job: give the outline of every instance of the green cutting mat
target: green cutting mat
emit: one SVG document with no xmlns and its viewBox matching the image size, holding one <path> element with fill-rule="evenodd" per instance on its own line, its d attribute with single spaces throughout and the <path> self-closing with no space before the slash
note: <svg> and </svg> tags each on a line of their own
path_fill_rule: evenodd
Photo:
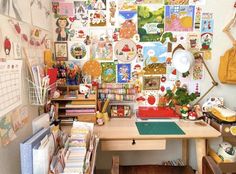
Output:
<svg viewBox="0 0 236 174">
<path fill-rule="evenodd" d="M 180 135 L 185 134 L 181 128 L 174 122 L 136 122 L 136 125 L 138 129 L 140 135 Z"/>
</svg>

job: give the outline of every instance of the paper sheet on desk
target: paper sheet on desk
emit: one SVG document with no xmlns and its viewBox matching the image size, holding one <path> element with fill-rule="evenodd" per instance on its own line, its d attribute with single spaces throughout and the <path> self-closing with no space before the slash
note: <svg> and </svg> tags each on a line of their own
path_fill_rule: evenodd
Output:
<svg viewBox="0 0 236 174">
<path fill-rule="evenodd" d="M 138 130 L 140 135 L 181 135 L 185 134 L 181 128 L 174 122 L 165 122 L 161 121 L 163 122 L 136 122 L 136 126 Z"/>
</svg>

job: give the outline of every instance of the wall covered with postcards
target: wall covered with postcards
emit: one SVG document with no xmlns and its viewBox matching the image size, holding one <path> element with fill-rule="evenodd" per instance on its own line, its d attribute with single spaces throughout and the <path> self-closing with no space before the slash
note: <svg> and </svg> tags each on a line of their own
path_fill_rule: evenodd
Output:
<svg viewBox="0 0 236 174">
<path fill-rule="evenodd" d="M 213 37 L 213 14 L 202 10 L 202 8 L 205 4 L 205 0 L 52 0 L 53 18 L 53 27 L 55 55 L 59 69 L 62 67 L 72 69 L 76 69 L 83 74 L 79 82 L 69 82 L 72 84 L 95 81 L 105 85 L 101 85 L 100 94 L 101 99 L 109 96 L 110 100 L 128 100 L 135 101 L 141 105 L 154 105 L 158 104 L 159 98 L 165 94 L 168 89 L 173 89 L 176 85 L 176 81 L 180 81 L 182 85 L 186 85 L 189 91 L 199 95 L 201 92 L 201 82 L 204 77 L 204 68 L 201 60 L 195 59 L 195 62 L 187 74 L 183 74 L 173 66 L 172 57 L 174 50 L 180 46 L 193 53 L 197 52 L 201 52 L 205 60 L 211 59 L 211 52 Z M 132 84 L 135 90 L 131 92 L 130 98 L 126 93 L 122 93 L 121 87 L 129 89 Z M 183 68 L 189 66 L 188 62 L 183 62 L 179 61 L 179 66 Z M 58 83 L 68 83 L 66 78 Z M 100 66 L 94 66 L 94 62 L 99 62 Z"/>
</svg>

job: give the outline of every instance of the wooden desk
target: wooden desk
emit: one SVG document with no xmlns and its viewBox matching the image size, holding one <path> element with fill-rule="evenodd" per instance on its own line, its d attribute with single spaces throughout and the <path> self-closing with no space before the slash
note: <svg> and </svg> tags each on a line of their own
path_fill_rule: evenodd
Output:
<svg viewBox="0 0 236 174">
<path fill-rule="evenodd" d="M 140 135 L 137 128 L 135 124 L 135 118 L 112 118 L 106 125 L 100 126 L 95 126 L 94 133 L 97 134 L 100 139 L 102 151 L 103 150 L 152 150 L 165 149 L 166 140 L 171 139 L 179 139 L 183 140 L 182 150 L 182 154 L 183 160 L 187 165 L 188 161 L 188 139 L 194 139 L 196 143 L 196 150 L 197 158 L 198 170 L 200 174 L 202 173 L 202 157 L 206 155 L 206 139 L 218 137 L 222 134 L 216 130 L 209 125 L 203 126 L 198 125 L 193 122 L 181 120 L 176 122 L 177 124 L 185 133 L 184 135 Z"/>
</svg>

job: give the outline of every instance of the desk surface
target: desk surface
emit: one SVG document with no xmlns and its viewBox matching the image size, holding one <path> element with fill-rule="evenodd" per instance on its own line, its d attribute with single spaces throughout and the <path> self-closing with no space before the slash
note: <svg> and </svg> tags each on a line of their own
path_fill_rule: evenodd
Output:
<svg viewBox="0 0 236 174">
<path fill-rule="evenodd" d="M 185 132 L 185 135 L 140 135 L 137 128 L 135 124 L 135 119 L 133 118 L 112 118 L 108 123 L 102 126 L 95 126 L 94 131 L 98 136 L 101 140 L 130 139 L 171 139 L 192 138 L 212 138 L 217 137 L 221 135 L 221 133 L 216 130 L 212 127 L 208 125 L 204 126 L 201 126 L 194 123 L 196 122 L 191 121 L 179 120 L 181 121 L 176 121 L 177 125 Z"/>
</svg>

